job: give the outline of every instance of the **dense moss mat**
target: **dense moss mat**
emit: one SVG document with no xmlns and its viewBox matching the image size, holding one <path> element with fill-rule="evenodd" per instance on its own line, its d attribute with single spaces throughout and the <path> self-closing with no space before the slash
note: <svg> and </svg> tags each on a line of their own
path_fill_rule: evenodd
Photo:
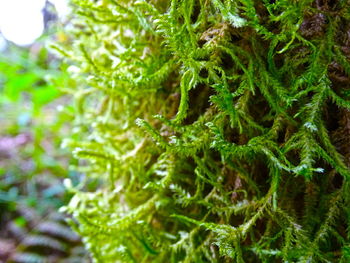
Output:
<svg viewBox="0 0 350 263">
<path fill-rule="evenodd" d="M 80 170 L 86 175 L 86 182 L 96 179 L 100 182 L 95 191 L 84 190 L 84 182 L 76 186 L 66 185 L 76 194 L 65 210 L 73 214 L 77 221 L 71 223 L 81 235 L 95 262 L 350 262 L 349 227 L 350 211 L 349 172 L 350 158 L 350 62 L 350 1 L 304 0 L 293 1 L 213 0 L 92 1 L 74 0 L 74 25 L 70 30 L 72 44 L 56 48 L 70 60 L 72 76 L 78 83 L 78 88 L 67 88 L 76 99 L 77 113 L 73 139 L 64 142 L 81 162 Z"/>
</svg>

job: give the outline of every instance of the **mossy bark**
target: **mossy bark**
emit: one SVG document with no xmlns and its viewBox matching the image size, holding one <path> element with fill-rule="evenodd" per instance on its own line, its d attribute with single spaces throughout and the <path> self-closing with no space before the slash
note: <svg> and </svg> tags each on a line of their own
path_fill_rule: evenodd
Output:
<svg viewBox="0 0 350 263">
<path fill-rule="evenodd" d="M 70 186 L 75 195 L 66 210 L 74 214 L 78 222 L 75 228 L 83 237 L 96 262 L 232 262 L 346 262 L 350 260 L 348 228 L 349 224 L 349 143 L 350 3 L 346 1 L 260 1 L 246 0 L 232 1 L 210 0 L 136 1 L 101 1 L 75 0 L 76 27 L 72 32 L 73 45 L 63 52 L 76 64 L 74 77 L 79 85 L 71 91 L 77 99 L 77 140 L 66 141 L 78 159 L 90 159 L 80 169 L 91 180 L 97 180 L 100 185 L 90 192 Z"/>
</svg>

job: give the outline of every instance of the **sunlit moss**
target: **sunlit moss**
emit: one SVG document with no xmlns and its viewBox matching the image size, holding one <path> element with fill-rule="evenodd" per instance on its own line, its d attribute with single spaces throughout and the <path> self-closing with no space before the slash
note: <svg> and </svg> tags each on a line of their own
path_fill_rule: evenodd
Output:
<svg viewBox="0 0 350 263">
<path fill-rule="evenodd" d="M 349 262 L 349 238 L 346 230 L 349 225 L 349 150 L 340 145 L 349 144 L 349 128 L 343 123 L 349 108 L 349 33 L 350 7 L 348 1 L 256 1 L 250 0 L 228 1 L 217 0 L 129 1 L 102 1 L 74 0 L 74 28 L 69 31 L 74 44 L 60 48 L 74 65 L 73 76 L 81 85 L 70 91 L 77 101 L 76 131 L 80 139 L 65 141 L 77 158 L 90 160 L 79 168 L 89 178 L 97 178 L 102 181 L 101 186 L 91 192 L 69 186 L 76 195 L 65 209 L 78 220 L 74 227 L 84 237 L 84 241 L 96 262 L 282 262 Z"/>
</svg>

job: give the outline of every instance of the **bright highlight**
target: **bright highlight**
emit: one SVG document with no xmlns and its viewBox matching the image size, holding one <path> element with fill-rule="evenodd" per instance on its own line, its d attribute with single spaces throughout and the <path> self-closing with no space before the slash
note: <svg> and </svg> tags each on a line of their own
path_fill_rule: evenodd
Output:
<svg viewBox="0 0 350 263">
<path fill-rule="evenodd" d="M 44 27 L 42 11 L 46 0 L 0 0 L 0 30 L 4 37 L 18 45 L 24 46 L 33 43 L 43 33 Z"/>
</svg>

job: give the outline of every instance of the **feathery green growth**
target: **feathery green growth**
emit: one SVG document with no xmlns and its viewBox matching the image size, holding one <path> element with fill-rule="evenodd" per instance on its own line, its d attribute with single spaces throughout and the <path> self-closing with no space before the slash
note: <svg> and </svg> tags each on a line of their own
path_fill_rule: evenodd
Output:
<svg viewBox="0 0 350 263">
<path fill-rule="evenodd" d="M 245 0 L 158 0 L 116 1 L 73 0 L 74 14 L 71 45 L 55 47 L 72 62 L 72 76 L 80 83 L 79 87 L 68 90 L 75 98 L 77 110 L 75 136 L 79 140 L 67 140 L 64 146 L 71 147 L 76 158 L 83 160 L 77 169 L 86 175 L 86 181 L 77 186 L 67 185 L 75 195 L 65 210 L 73 214 L 76 220 L 72 225 L 82 237 L 95 262 L 240 262 L 350 262 L 350 236 L 348 231 L 350 216 L 350 99 L 350 2 L 345 0 L 329 1 L 292 0 L 261 1 Z M 88 180 L 97 180 L 99 185 L 95 191 L 83 190 Z"/>
</svg>

